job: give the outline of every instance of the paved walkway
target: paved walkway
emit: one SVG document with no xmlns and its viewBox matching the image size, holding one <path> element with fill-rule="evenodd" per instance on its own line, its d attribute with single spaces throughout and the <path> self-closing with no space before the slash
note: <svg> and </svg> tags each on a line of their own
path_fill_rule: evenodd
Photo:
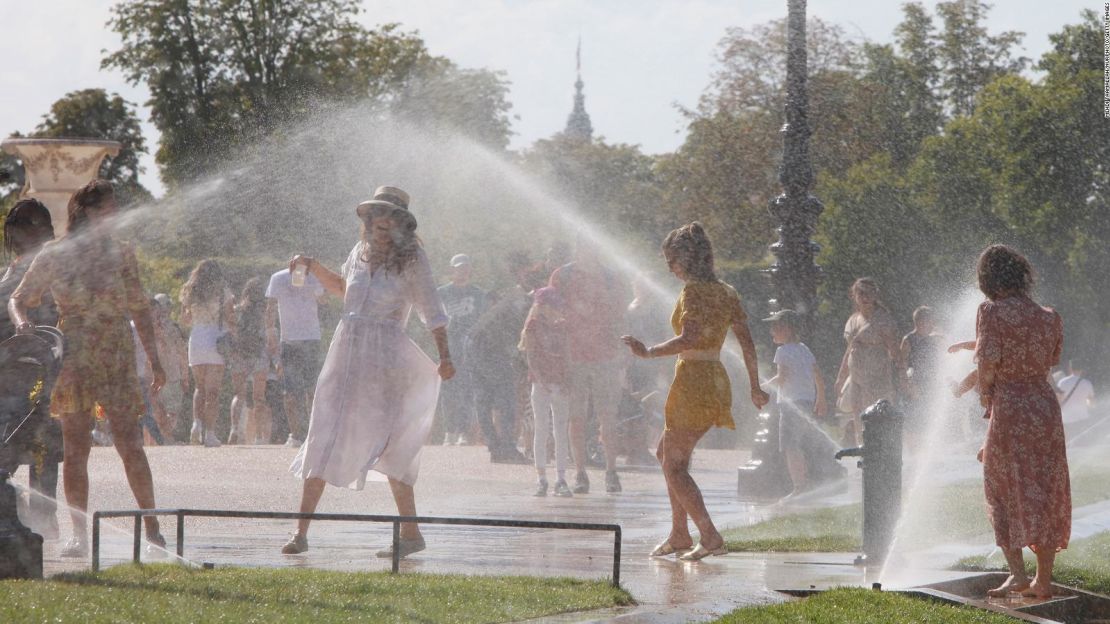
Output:
<svg viewBox="0 0 1110 624">
<path fill-rule="evenodd" d="M 859 585 L 870 581 L 852 564 L 852 554 L 732 554 L 695 563 L 649 558 L 646 553 L 667 533 L 670 509 L 659 469 L 630 469 L 621 473 L 624 491 L 616 495 L 604 494 L 602 471 L 590 471 L 594 492 L 572 498 L 533 498 L 534 472 L 530 466 L 491 465 L 483 448 L 427 446 L 416 492 L 421 515 L 462 516 L 617 523 L 623 526 L 622 584 L 639 601 L 639 607 L 612 612 L 568 615 L 560 621 L 581 621 L 591 618 L 659 622 L 707 620 L 741 606 L 779 602 L 787 598 L 774 589 Z M 429 549 L 402 562 L 402 573 L 514 574 L 608 578 L 612 568 L 611 534 L 540 530 L 428 526 L 424 530 Z M 286 470 L 295 450 L 278 447 L 224 447 L 216 449 L 193 447 L 155 447 L 149 449 L 159 507 L 295 511 L 301 486 Z M 186 520 L 185 557 L 194 562 L 210 562 L 216 565 L 301 566 L 348 570 L 387 570 L 389 562 L 373 555 L 389 543 L 391 526 L 320 521 L 310 531 L 310 551 L 300 556 L 283 556 L 278 551 L 293 527 L 291 522 L 195 518 Z M 780 506 L 756 505 L 738 500 L 735 467 L 748 458 L 738 451 L 698 450 L 694 462 L 694 476 L 702 486 L 710 510 L 720 527 L 746 525 L 785 510 Z M 95 448 L 90 459 L 91 509 L 133 509 L 135 507 L 114 449 Z M 386 483 L 374 481 L 361 492 L 327 488 L 319 512 L 395 513 Z M 104 529 L 101 558 L 105 566 L 130 559 L 131 520 L 116 520 Z M 59 541 L 46 543 L 46 573 L 85 568 L 88 562 L 58 559 Z M 842 504 L 858 498 L 858 479 L 819 501 Z M 162 532 L 173 542 L 175 519 L 166 518 Z M 68 535 L 68 515 L 60 513 L 63 535 Z M 21 471 L 16 483 L 25 484 L 25 471 Z"/>
</svg>

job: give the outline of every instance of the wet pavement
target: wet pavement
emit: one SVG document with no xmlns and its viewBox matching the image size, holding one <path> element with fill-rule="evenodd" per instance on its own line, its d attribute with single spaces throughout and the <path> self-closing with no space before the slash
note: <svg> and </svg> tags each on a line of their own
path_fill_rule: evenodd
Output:
<svg viewBox="0 0 1110 624">
<path fill-rule="evenodd" d="M 568 614 L 552 621 L 686 622 L 712 619 L 737 607 L 780 602 L 790 598 L 773 590 L 868 584 L 862 570 L 852 565 L 854 554 L 790 554 L 736 553 L 691 563 L 646 555 L 667 534 L 670 508 L 659 468 L 629 468 L 621 472 L 623 493 L 604 494 L 604 472 L 590 470 L 592 493 L 571 498 L 533 497 L 535 472 L 531 466 L 490 464 L 484 448 L 427 446 L 424 451 L 421 475 L 416 487 L 418 510 L 421 515 L 615 523 L 622 526 L 624 539 L 621 562 L 621 583 L 638 601 L 638 607 L 602 612 Z M 612 570 L 612 534 L 578 531 L 425 526 L 427 550 L 402 561 L 401 572 L 609 578 Z M 296 511 L 302 484 L 286 471 L 295 450 L 275 446 L 206 448 L 178 446 L 149 448 L 158 506 L 263 511 Z M 310 550 L 303 555 L 283 556 L 278 551 L 294 527 L 290 521 L 190 518 L 186 521 L 185 558 L 196 563 L 248 566 L 298 566 L 345 570 L 389 570 L 389 561 L 374 554 L 389 543 L 392 525 L 327 521 L 314 524 L 309 535 Z M 851 475 L 843 486 L 784 505 L 758 504 L 740 500 L 736 490 L 736 468 L 748 458 L 739 451 L 697 450 L 692 470 L 719 528 L 746 525 L 778 514 L 799 511 L 810 505 L 844 504 L 858 499 L 858 475 Z M 121 462 L 112 448 L 94 448 L 90 461 L 91 510 L 132 509 L 136 506 L 126 485 Z M 328 487 L 318 512 L 395 514 L 386 482 L 372 482 L 361 492 Z M 102 536 L 102 566 L 130 560 L 132 520 L 106 520 Z M 59 559 L 60 540 L 46 543 L 46 574 L 85 568 L 89 562 Z M 176 520 L 165 517 L 162 526 L 172 552 Z M 919 580 L 933 583 L 953 576 L 940 571 Z M 60 513 L 63 537 L 69 534 L 67 514 Z M 25 471 L 21 471 L 15 482 L 25 484 Z"/>
</svg>

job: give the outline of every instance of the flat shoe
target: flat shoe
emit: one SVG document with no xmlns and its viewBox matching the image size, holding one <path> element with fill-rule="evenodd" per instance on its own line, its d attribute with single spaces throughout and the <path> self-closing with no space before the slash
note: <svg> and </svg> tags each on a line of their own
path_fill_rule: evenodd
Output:
<svg viewBox="0 0 1110 624">
<path fill-rule="evenodd" d="M 426 546 L 425 540 L 421 537 L 416 539 L 400 539 L 398 549 L 400 558 L 403 558 L 414 553 L 424 550 Z M 377 552 L 376 556 L 380 558 L 392 558 L 393 554 L 392 544 L 389 548 Z"/>
<path fill-rule="evenodd" d="M 728 553 L 727 546 L 723 544 L 719 547 L 711 550 L 706 548 L 700 543 L 692 550 L 678 557 L 678 559 L 685 561 L 697 561 L 711 555 L 716 556 L 724 555 Z"/>
<path fill-rule="evenodd" d="M 651 557 L 662 557 L 677 553 L 683 554 L 693 550 L 693 547 L 674 548 L 669 541 L 665 540 L 655 547 L 650 554 Z"/>
<path fill-rule="evenodd" d="M 306 536 L 299 533 L 293 533 L 288 542 L 282 547 L 281 552 L 283 554 L 300 554 L 306 552 L 309 548 Z"/>
<path fill-rule="evenodd" d="M 88 543 L 77 538 L 71 538 L 63 547 L 59 553 L 59 557 L 70 558 L 83 558 L 89 556 L 89 550 Z"/>
</svg>

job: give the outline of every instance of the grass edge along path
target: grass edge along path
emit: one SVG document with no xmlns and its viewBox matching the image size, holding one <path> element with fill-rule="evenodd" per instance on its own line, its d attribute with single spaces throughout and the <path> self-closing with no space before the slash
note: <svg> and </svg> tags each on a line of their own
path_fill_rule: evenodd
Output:
<svg viewBox="0 0 1110 624">
<path fill-rule="evenodd" d="M 861 547 L 862 510 L 860 504 L 851 504 L 777 516 L 748 526 L 726 528 L 721 531 L 730 551 L 743 552 L 857 552 Z M 933 519 L 943 519 L 943 524 L 949 532 L 946 539 L 961 540 L 991 533 L 983 498 L 981 482 L 970 480 L 952 483 L 944 487 L 935 495 Z M 1110 491 L 1104 485 L 1110 477 L 1110 472 L 1099 467 L 1082 469 L 1071 475 L 1073 506 L 1078 507 L 1110 499 Z M 910 547 L 924 545 L 910 543 Z"/>
<path fill-rule="evenodd" d="M 837 588 L 802 599 L 775 605 L 740 608 L 716 620 L 711 624 L 736 624 L 757 622 L 761 624 L 795 624 L 801 622 L 809 624 L 890 624 L 896 622 L 913 622 L 917 624 L 1009 624 L 1015 621 L 1005 615 L 963 606 L 957 606 L 891 592 L 881 592 L 858 588 Z"/>
<path fill-rule="evenodd" d="M 564 613 L 635 604 L 630 594 L 604 580 L 593 581 L 565 578 L 440 575 L 413 573 L 398 575 L 382 572 L 341 572 L 311 569 L 225 567 L 204 571 L 174 564 L 136 565 L 124 564 L 96 572 L 61 574 L 44 581 L 0 581 L 0 622 L 156 622 L 166 624 L 201 622 L 313 622 L 446 622 L 454 624 L 524 620 Z"/>
</svg>

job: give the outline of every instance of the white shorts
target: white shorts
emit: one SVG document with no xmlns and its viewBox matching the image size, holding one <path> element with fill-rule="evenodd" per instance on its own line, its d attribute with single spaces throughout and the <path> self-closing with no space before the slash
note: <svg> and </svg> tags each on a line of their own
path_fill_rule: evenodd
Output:
<svg viewBox="0 0 1110 624">
<path fill-rule="evenodd" d="M 203 365 L 225 365 L 224 359 L 219 354 L 216 348 L 216 342 L 219 337 L 225 334 L 227 330 L 221 330 L 217 325 L 199 324 L 193 326 L 189 335 L 188 348 L 188 360 L 190 366 Z"/>
</svg>

